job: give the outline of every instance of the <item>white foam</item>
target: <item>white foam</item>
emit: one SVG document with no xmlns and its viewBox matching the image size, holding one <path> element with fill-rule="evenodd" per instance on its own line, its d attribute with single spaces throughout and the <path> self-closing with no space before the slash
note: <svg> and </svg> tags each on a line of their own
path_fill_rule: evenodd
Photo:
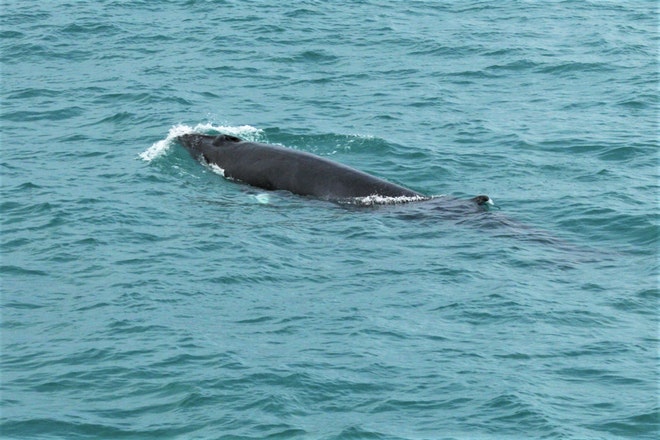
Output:
<svg viewBox="0 0 660 440">
<path fill-rule="evenodd" d="M 269 204 L 270 202 L 270 195 L 266 193 L 261 193 L 254 196 L 254 197 L 258 203 L 263 204 Z"/>
<path fill-rule="evenodd" d="M 150 147 L 139 155 L 140 158 L 148 162 L 164 155 L 169 151 L 175 140 L 179 136 L 191 133 L 211 133 L 215 132 L 237 136 L 254 141 L 258 140 L 262 130 L 256 128 L 248 125 L 238 126 L 220 126 L 209 123 L 201 123 L 193 127 L 183 124 L 176 125 L 171 127 L 166 138 L 156 142 Z"/>
<path fill-rule="evenodd" d="M 209 163 L 208 166 L 210 170 L 216 174 L 221 175 L 219 176 L 225 177 L 225 170 L 219 166 L 213 163 Z"/>
<path fill-rule="evenodd" d="M 341 203 L 364 206 L 383 205 L 400 204 L 428 200 L 428 197 L 418 196 L 401 196 L 397 197 L 385 196 L 375 194 L 369 196 L 352 198 L 340 201 Z"/>
</svg>

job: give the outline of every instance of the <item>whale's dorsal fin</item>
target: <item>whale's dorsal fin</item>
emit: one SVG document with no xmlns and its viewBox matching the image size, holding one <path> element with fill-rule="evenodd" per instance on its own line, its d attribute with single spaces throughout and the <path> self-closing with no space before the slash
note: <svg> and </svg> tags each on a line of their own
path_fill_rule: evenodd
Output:
<svg viewBox="0 0 660 440">
<path fill-rule="evenodd" d="M 471 201 L 475 202 L 476 204 L 481 206 L 486 204 L 490 205 L 494 205 L 494 204 L 491 198 L 486 195 L 480 195 L 471 199 Z"/>
<path fill-rule="evenodd" d="M 216 136 L 213 141 L 213 145 L 218 146 L 219 146 L 223 143 L 230 142 L 242 142 L 243 140 L 235 136 L 225 134 L 221 134 L 221 135 Z"/>
</svg>

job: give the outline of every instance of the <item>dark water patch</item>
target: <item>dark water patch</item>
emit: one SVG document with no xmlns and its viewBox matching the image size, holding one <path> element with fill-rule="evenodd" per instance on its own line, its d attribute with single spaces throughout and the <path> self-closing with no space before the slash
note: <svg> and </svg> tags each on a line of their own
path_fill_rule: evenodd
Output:
<svg viewBox="0 0 660 440">
<path fill-rule="evenodd" d="M 62 62 L 83 61 L 89 59 L 93 56 L 94 52 L 90 50 L 83 50 L 74 48 L 70 44 L 61 45 L 51 42 L 47 42 L 40 44 L 34 43 L 20 43 L 12 45 L 10 50 L 4 51 L 3 61 L 9 64 L 15 64 L 17 60 L 21 60 L 26 59 L 36 63 L 51 63 L 55 60 Z"/>
<path fill-rule="evenodd" d="M 2 248 L 6 251 L 13 251 L 14 249 L 22 247 L 30 244 L 31 240 L 28 238 L 20 237 L 22 238 L 17 238 L 8 240 L 2 242 Z"/>
<path fill-rule="evenodd" d="M 574 102 L 567 104 L 562 107 L 562 110 L 567 112 L 579 110 L 582 111 L 587 110 L 594 111 L 598 108 L 604 108 L 609 104 L 605 101 L 595 101 L 593 102 Z"/>
<path fill-rule="evenodd" d="M 448 73 L 447 76 L 451 78 L 454 83 L 458 85 L 463 85 L 472 84 L 475 80 L 479 80 L 492 79 L 497 78 L 497 75 L 491 72 L 486 71 L 482 70 L 467 70 L 465 71 Z"/>
<path fill-rule="evenodd" d="M 88 237 L 86 238 L 80 239 L 74 242 L 73 244 L 77 247 L 95 247 L 99 245 L 104 244 L 104 241 L 97 239 L 99 238 L 92 237 Z"/>
<path fill-rule="evenodd" d="M 407 67 L 405 68 L 390 69 L 380 70 L 372 73 L 373 76 L 383 78 L 387 78 L 391 80 L 398 80 L 408 79 L 417 76 L 419 73 L 418 69 Z"/>
<path fill-rule="evenodd" d="M 111 304 L 106 302 L 100 302 L 96 303 L 83 306 L 77 308 L 76 311 L 83 312 L 109 307 L 111 307 Z"/>
<path fill-rule="evenodd" d="M 24 183 L 19 185 L 14 188 L 13 191 L 23 192 L 24 191 L 31 192 L 29 191 L 35 190 L 42 189 L 42 187 L 34 183 L 30 182 L 26 182 Z"/>
<path fill-rule="evenodd" d="M 18 309 L 33 310 L 39 309 L 45 307 L 45 305 L 41 304 L 30 303 L 24 302 L 14 302 L 10 301 L 3 304 L 3 307 Z M 0 267 L 0 272 L 4 272 L 3 267 Z M 29 275 L 33 275 L 31 272 Z"/>
<path fill-rule="evenodd" d="M 614 177 L 610 171 L 606 169 L 602 169 L 594 173 L 593 171 L 583 175 L 576 176 L 574 180 L 581 182 L 597 183 L 602 181 L 605 178 L 610 177 Z M 543 168 L 547 169 L 551 169 L 551 167 L 544 166 Z M 558 166 L 557 171 L 559 171 L 563 168 Z"/>
<path fill-rule="evenodd" d="M 589 72 L 606 73 L 614 70 L 614 67 L 607 63 L 599 62 L 582 62 L 574 61 L 572 62 L 568 62 L 558 63 L 543 67 L 539 67 L 538 70 L 541 73 L 563 75 L 570 75 L 576 73 Z"/>
<path fill-rule="evenodd" d="M 28 217 L 31 215 L 38 216 L 42 214 L 53 212 L 57 206 L 49 202 L 45 202 L 29 205 L 23 202 L 3 201 L 5 202 L 0 203 L 0 208 L 3 212 L 15 214 L 12 217 L 6 216 L 2 224 L 9 224 L 22 221 L 22 218 Z"/>
<path fill-rule="evenodd" d="M 525 397 L 512 394 L 502 394 L 481 405 L 481 413 L 491 415 L 486 417 L 488 425 L 488 431 L 493 432 L 508 432 L 508 435 L 520 435 L 525 431 L 528 435 L 532 432 L 542 432 L 546 435 L 551 432 L 556 432 L 557 427 L 552 424 L 547 417 L 537 410 L 529 403 Z"/>
<path fill-rule="evenodd" d="M 613 421 L 611 418 L 605 419 L 596 424 L 587 425 L 588 428 L 598 432 L 603 432 L 614 435 L 633 438 L 653 438 L 660 434 L 660 409 L 656 407 L 653 411 L 641 413 L 627 417 L 615 417 Z"/>
<path fill-rule="evenodd" d="M 423 108 L 427 107 L 432 108 L 436 108 L 443 105 L 442 98 L 438 97 L 428 97 L 417 101 L 409 103 L 407 105 L 414 108 Z"/>
<path fill-rule="evenodd" d="M 611 306 L 622 311 L 636 313 L 643 315 L 654 315 L 654 307 L 657 308 L 660 298 L 660 289 L 654 288 L 641 290 L 633 296 L 628 295 L 622 296 L 611 302 Z"/>
<path fill-rule="evenodd" d="M 618 102 L 617 101 L 617 105 L 622 107 L 631 109 L 638 110 L 650 109 L 656 102 L 655 97 L 649 97 L 651 96 L 646 97 L 648 99 L 642 99 L 645 98 L 641 96 L 635 99 L 625 99 Z"/>
<path fill-rule="evenodd" d="M 510 62 L 506 64 L 500 65 L 492 65 L 486 68 L 487 71 L 492 72 L 498 73 L 505 72 L 520 72 L 535 69 L 538 65 L 538 64 L 529 60 L 522 59 Z"/>
<path fill-rule="evenodd" d="M 3 264 L 0 268 L 0 272 L 8 276 L 10 275 L 15 276 L 28 276 L 26 277 L 35 276 L 39 276 L 43 277 L 48 276 L 48 272 L 42 270 L 30 269 L 18 266 L 7 265 Z"/>
<path fill-rule="evenodd" d="M 641 152 L 638 148 L 631 146 L 620 146 L 618 147 L 612 147 L 608 148 L 603 152 L 599 156 L 599 158 L 606 161 L 629 161 L 634 159 L 644 152 Z"/>
<path fill-rule="evenodd" d="M 110 116 L 106 117 L 98 121 L 89 124 L 89 126 L 93 126 L 98 125 L 110 123 L 115 124 L 121 124 L 135 119 L 137 116 L 136 114 L 128 112 L 120 112 Z"/>
<path fill-rule="evenodd" d="M 495 57 L 499 59 L 514 57 L 520 58 L 520 56 L 525 54 L 524 50 L 517 48 L 502 48 L 498 49 L 485 49 L 480 55 L 491 57 Z"/>
<path fill-rule="evenodd" d="M 112 152 L 104 151 L 88 151 L 84 152 L 80 152 L 76 153 L 76 157 L 79 158 L 84 159 L 88 159 L 102 157 L 111 157 L 113 153 Z M 88 166 L 93 168 L 97 166 L 96 164 L 93 165 L 91 164 Z M 88 201 L 90 200 L 88 199 L 84 199 Z"/>
<path fill-rule="evenodd" d="M 90 38 L 90 35 L 100 34 L 105 38 L 115 35 L 121 34 L 121 29 L 117 26 L 113 24 L 105 21 L 92 23 L 81 21 L 80 22 L 72 23 L 61 28 L 58 32 L 63 38 L 70 34 L 73 38 L 78 38 L 79 36 L 83 36 L 83 38 Z"/>
<path fill-rule="evenodd" d="M 414 56 L 436 56 L 438 57 L 463 55 L 470 50 L 470 47 L 463 47 L 445 46 L 435 43 L 433 44 L 427 44 L 422 47 L 417 47 L 416 49 L 409 53 L 409 55 Z"/>
<path fill-rule="evenodd" d="M 0 167 L 1 167 L 6 170 L 10 170 L 13 171 L 21 169 L 17 166 L 13 165 L 8 162 L 5 161 L 0 163 Z M 8 176 L 4 176 L 5 179 Z"/>
<path fill-rule="evenodd" d="M 307 64 L 309 63 L 322 65 L 334 63 L 339 59 L 326 50 L 306 50 L 291 56 L 285 57 L 275 57 L 271 58 L 272 61 L 280 63 L 287 63 L 285 64 L 296 63 Z"/>
<path fill-rule="evenodd" d="M 240 324 L 259 324 L 265 322 L 273 321 L 274 319 L 273 317 L 267 316 L 261 316 L 261 317 L 243 320 L 238 321 L 235 323 Z"/>
<path fill-rule="evenodd" d="M 271 39 L 275 35 L 283 33 L 286 29 L 279 25 L 268 23 L 264 23 L 254 27 L 253 32 L 256 34 L 261 34 L 268 35 Z M 270 38 L 268 41 L 273 42 Z"/>
<path fill-rule="evenodd" d="M 197 92 L 199 95 L 207 99 L 217 99 L 221 96 L 213 92 L 207 91 L 203 91 L 205 92 Z"/>
<path fill-rule="evenodd" d="M 74 106 L 57 109 L 58 110 L 36 111 L 28 111 L 6 112 L 2 115 L 6 120 L 15 122 L 38 121 L 63 121 L 80 116 L 85 113 L 85 109 L 77 106 Z"/>
<path fill-rule="evenodd" d="M 564 368 L 555 372 L 565 380 L 571 382 L 587 382 L 596 381 L 613 384 L 634 385 L 640 385 L 646 382 L 636 378 L 626 377 L 619 375 L 614 375 L 610 371 L 602 369 L 573 367 L 569 368 Z"/>
<path fill-rule="evenodd" d="M 91 439 L 100 437 L 122 439 L 147 439 L 151 438 L 158 439 L 164 436 L 185 434 L 190 428 L 178 428 L 169 426 L 151 429 L 141 429 L 121 428 L 103 424 L 84 423 L 80 421 L 78 417 L 72 417 L 72 421 L 44 418 L 35 418 L 18 421 L 7 421 L 0 425 L 0 432 L 10 437 L 23 438 L 72 438 Z"/>
<path fill-rule="evenodd" d="M 117 334 L 130 334 L 137 333 L 135 334 L 145 335 L 149 333 L 160 334 L 171 332 L 169 328 L 165 326 L 155 325 L 141 325 L 131 321 L 122 320 L 118 321 L 113 321 L 108 327 L 109 331 L 113 336 Z"/>
<path fill-rule="evenodd" d="M 653 289 L 649 289 L 643 290 L 638 293 L 638 296 L 643 299 L 649 299 L 660 300 L 660 288 L 655 288 Z"/>
<path fill-rule="evenodd" d="M 157 93 L 147 93 L 137 92 L 106 94 L 104 94 L 96 98 L 95 101 L 100 104 L 106 104 L 117 105 L 118 102 L 144 105 L 145 104 L 168 103 L 186 105 L 192 105 L 191 102 L 183 98 L 169 94 L 164 91 L 160 91 Z M 131 115 L 135 118 L 146 120 L 148 120 L 148 115 L 144 115 L 134 114 L 130 112 L 122 111 L 124 112 L 118 112 L 114 117 L 118 115 Z M 112 116 L 103 119 L 101 122 L 109 120 L 113 123 Z"/>
<path fill-rule="evenodd" d="M 7 100 L 22 99 L 28 99 L 38 97 L 47 97 L 52 98 L 60 96 L 62 92 L 50 89 L 32 88 L 28 88 L 26 89 L 18 90 L 11 93 L 6 97 Z"/>
<path fill-rule="evenodd" d="M 598 232 L 600 238 L 608 238 L 613 239 L 617 238 L 636 241 L 641 239 L 642 242 L 653 241 L 657 239 L 657 228 L 654 224 L 655 216 L 644 214 L 639 214 L 629 207 L 625 212 L 621 212 L 622 208 L 616 205 L 608 206 L 587 206 L 580 202 L 576 202 L 571 205 L 564 206 L 563 209 L 574 214 L 569 217 L 559 219 L 558 224 L 567 230 L 583 228 L 588 229 L 594 234 Z"/>
<path fill-rule="evenodd" d="M 445 409 L 448 404 L 441 399 L 425 400 L 418 400 L 388 399 L 383 402 L 375 406 L 371 411 L 378 413 L 383 412 L 390 412 L 413 411 L 420 410 L 418 411 Z M 450 406 L 455 406 L 458 402 L 451 402 Z"/>
<path fill-rule="evenodd" d="M 242 412 L 249 411 L 261 411 L 265 413 L 276 414 L 280 414 L 286 411 L 287 408 L 293 406 L 297 403 L 295 398 L 278 395 L 270 395 L 260 398 L 256 398 L 249 401 L 242 405 L 237 406 L 237 410 Z M 301 413 L 296 415 L 302 415 Z"/>
<path fill-rule="evenodd" d="M 552 324 L 580 328 L 589 328 L 593 327 L 604 328 L 609 327 L 614 328 L 620 325 L 619 320 L 600 312 L 588 310 L 562 310 L 554 312 L 550 312 L 543 314 L 532 314 L 531 318 L 540 320 Z"/>
<path fill-rule="evenodd" d="M 6 25 L 12 23 L 16 25 L 33 24 L 31 23 L 47 21 L 54 15 L 50 11 L 39 10 L 35 8 L 33 9 L 18 8 L 18 10 L 10 10 L 5 13 L 0 20 L 1 23 Z"/>
<path fill-rule="evenodd" d="M 298 7 L 292 11 L 288 11 L 283 14 L 285 17 L 294 18 L 311 18 L 321 16 L 323 15 L 323 12 L 316 9 L 309 8 L 303 7 Z"/>
<path fill-rule="evenodd" d="M 109 93 L 103 94 L 95 98 L 94 102 L 99 104 L 108 103 L 124 102 L 139 103 L 144 103 L 149 102 L 152 98 L 152 94 L 144 92 L 132 92 L 128 93 L 122 92 L 124 93 Z"/>
<path fill-rule="evenodd" d="M 361 439 L 372 440 L 386 439 L 397 440 L 403 440 L 405 437 L 394 436 L 390 434 L 385 434 L 373 429 L 369 429 L 360 425 L 353 425 L 343 429 L 338 435 L 329 437 L 329 439 L 334 440 L 346 439 L 355 440 Z"/>
<path fill-rule="evenodd" d="M 335 82 L 334 79 L 323 76 L 324 77 L 305 79 L 296 81 L 291 84 L 296 85 L 301 85 L 305 84 L 306 85 L 310 84 L 317 85 L 323 85 L 330 84 L 334 82 Z"/>
<path fill-rule="evenodd" d="M 21 32 L 14 30 L 13 30 L 4 29 L 0 30 L 0 39 L 18 39 L 25 36 L 25 34 Z"/>
</svg>

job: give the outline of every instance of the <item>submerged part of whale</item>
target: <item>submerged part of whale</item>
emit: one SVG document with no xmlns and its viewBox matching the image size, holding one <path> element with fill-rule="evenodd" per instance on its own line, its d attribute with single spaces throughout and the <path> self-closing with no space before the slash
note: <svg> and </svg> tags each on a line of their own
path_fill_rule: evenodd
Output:
<svg viewBox="0 0 660 440">
<path fill-rule="evenodd" d="M 195 157 L 199 158 L 222 169 L 225 177 L 233 179 L 267 190 L 285 190 L 295 194 L 314 197 L 326 200 L 342 202 L 373 197 L 389 201 L 417 201 L 430 199 L 430 197 L 347 166 L 309 153 L 274 145 L 244 141 L 238 137 L 227 135 L 184 134 L 176 139 Z M 470 200 L 478 205 L 492 203 L 488 196 L 480 195 Z"/>
</svg>

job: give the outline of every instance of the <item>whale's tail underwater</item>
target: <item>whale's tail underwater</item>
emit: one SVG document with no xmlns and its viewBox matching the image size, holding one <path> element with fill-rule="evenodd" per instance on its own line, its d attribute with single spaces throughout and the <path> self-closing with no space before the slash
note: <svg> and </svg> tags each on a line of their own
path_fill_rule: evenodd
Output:
<svg viewBox="0 0 660 440">
<path fill-rule="evenodd" d="M 285 190 L 298 195 L 314 197 L 325 200 L 351 203 L 357 200 L 366 199 L 380 203 L 400 203 L 429 200 L 431 197 L 350 167 L 313 154 L 275 145 L 245 141 L 237 137 L 223 134 L 216 136 L 192 133 L 179 136 L 176 140 L 195 157 L 220 168 L 225 177 L 267 190 Z M 487 195 L 479 195 L 469 200 L 479 206 L 493 204 Z"/>
</svg>

